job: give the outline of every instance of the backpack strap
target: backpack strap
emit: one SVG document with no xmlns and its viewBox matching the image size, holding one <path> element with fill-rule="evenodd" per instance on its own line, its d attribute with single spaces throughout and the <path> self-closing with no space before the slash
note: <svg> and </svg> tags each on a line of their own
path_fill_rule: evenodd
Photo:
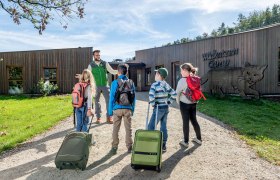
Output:
<svg viewBox="0 0 280 180">
<path fill-rule="evenodd" d="M 125 85 L 127 82 L 127 80 L 119 79 L 118 80 L 118 87 L 121 92 L 124 88 L 125 86 Z"/>
</svg>

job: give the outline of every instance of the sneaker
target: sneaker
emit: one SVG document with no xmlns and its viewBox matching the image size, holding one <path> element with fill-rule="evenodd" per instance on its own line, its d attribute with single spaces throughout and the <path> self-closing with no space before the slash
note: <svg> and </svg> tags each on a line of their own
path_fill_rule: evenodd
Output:
<svg viewBox="0 0 280 180">
<path fill-rule="evenodd" d="M 196 138 L 194 138 L 193 137 L 192 142 L 198 143 L 196 144 L 202 145 L 202 141 Z"/>
<path fill-rule="evenodd" d="M 132 147 L 129 147 L 127 151 L 127 153 L 131 153 L 132 151 Z"/>
<path fill-rule="evenodd" d="M 112 148 L 110 151 L 111 154 L 113 155 L 117 154 L 117 149 L 119 148 L 113 147 Z"/>
<path fill-rule="evenodd" d="M 182 142 L 181 140 L 179 144 L 185 147 L 186 148 L 188 148 L 189 144 L 185 142 L 184 141 L 183 139 Z"/>
<path fill-rule="evenodd" d="M 100 124 L 101 123 L 101 119 L 99 118 L 97 118 L 96 124 Z"/>
<path fill-rule="evenodd" d="M 162 149 L 163 152 L 166 152 L 167 150 L 166 146 L 167 145 L 163 144 Z"/>
<path fill-rule="evenodd" d="M 113 124 L 113 122 L 112 117 L 107 117 L 107 121 L 109 124 Z"/>
</svg>

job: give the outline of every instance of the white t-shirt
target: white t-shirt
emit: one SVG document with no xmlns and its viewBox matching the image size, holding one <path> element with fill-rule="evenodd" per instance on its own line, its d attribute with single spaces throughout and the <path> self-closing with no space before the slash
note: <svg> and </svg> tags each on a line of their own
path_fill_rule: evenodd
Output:
<svg viewBox="0 0 280 180">
<path fill-rule="evenodd" d="M 180 103 L 180 101 L 187 104 L 193 104 L 193 102 L 189 100 L 186 96 L 186 95 L 183 94 L 183 92 L 185 92 L 188 87 L 188 85 L 186 81 L 186 78 L 181 78 L 178 83 L 177 85 L 176 92 L 177 94 L 176 101 L 179 105 Z"/>
</svg>

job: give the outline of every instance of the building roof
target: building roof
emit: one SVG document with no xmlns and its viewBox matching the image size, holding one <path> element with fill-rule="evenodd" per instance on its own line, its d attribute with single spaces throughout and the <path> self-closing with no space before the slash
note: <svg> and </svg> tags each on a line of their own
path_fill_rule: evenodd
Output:
<svg viewBox="0 0 280 180">
<path fill-rule="evenodd" d="M 93 47 L 79 47 L 75 48 L 68 48 L 54 49 L 50 49 L 36 50 L 30 50 L 16 51 L 12 51 L 0 52 L 1 53 L 8 53 L 23 52 L 31 52 L 46 51 L 61 50 L 77 49 L 91 48 Z"/>
<path fill-rule="evenodd" d="M 129 67 L 137 67 L 135 68 L 139 67 L 139 68 L 147 66 L 145 65 L 147 64 L 140 62 L 141 63 L 137 62 L 109 62 L 110 65 L 115 66 L 119 65 L 120 64 L 125 63 L 129 65 Z"/>
<path fill-rule="evenodd" d="M 162 48 L 167 47 L 176 46 L 184 44 L 193 43 L 206 40 L 212 39 L 225 37 L 230 36 L 246 33 L 255 32 L 253 31 L 258 31 L 271 28 L 275 27 L 280 26 L 280 23 L 276 23 L 274 24 L 258 28 L 251 29 L 249 30 L 236 33 L 234 33 L 226 35 L 219 36 L 213 37 L 209 37 L 198 40 L 195 40 L 184 43 L 176 44 L 165 46 L 150 48 L 140 50 L 136 50 L 136 52 L 139 51 L 149 50 L 158 48 Z"/>
</svg>

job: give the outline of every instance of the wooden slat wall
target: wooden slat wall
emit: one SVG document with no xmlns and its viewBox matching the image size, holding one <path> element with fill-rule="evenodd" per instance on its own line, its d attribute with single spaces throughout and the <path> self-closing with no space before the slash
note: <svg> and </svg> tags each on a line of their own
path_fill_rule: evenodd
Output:
<svg viewBox="0 0 280 180">
<path fill-rule="evenodd" d="M 76 73 L 81 73 L 83 69 L 87 68 L 88 65 L 92 58 L 92 47 L 87 47 L 85 48 L 59 49 L 49 50 L 32 51 L 14 52 L 6 52 L 0 53 L 0 58 L 4 59 L 0 64 L 0 94 L 4 94 L 8 93 L 8 75 L 7 66 L 19 66 L 23 67 L 23 79 L 24 93 L 30 93 L 32 88 L 39 80 L 39 79 L 44 77 L 44 73 L 43 68 L 57 68 L 57 81 L 60 93 L 71 93 L 73 85 L 78 81 L 74 77 Z"/>
<path fill-rule="evenodd" d="M 268 65 L 268 67 L 265 71 L 264 75 L 264 79 L 256 84 L 256 89 L 260 91 L 263 94 L 280 94 L 280 87 L 278 84 L 278 56 L 280 44 L 280 24 L 274 26 L 262 29 L 226 36 L 208 39 L 182 44 L 136 51 L 136 62 L 142 62 L 146 64 L 146 68 L 151 68 L 153 74 L 155 66 L 163 64 L 168 69 L 170 74 L 166 81 L 172 85 L 171 68 L 171 63 L 173 62 L 180 61 L 180 63 L 190 62 L 191 63 L 199 68 L 199 75 L 202 76 L 209 71 L 208 62 L 210 60 L 204 61 L 201 54 L 214 50 L 220 51 L 223 50 L 227 50 L 237 48 L 239 49 L 239 54 L 225 59 L 230 59 L 230 67 L 244 67 L 246 61 L 254 65 Z M 142 87 L 145 87 L 145 82 L 142 82 Z M 147 86 L 143 89 L 149 88 Z"/>
</svg>

